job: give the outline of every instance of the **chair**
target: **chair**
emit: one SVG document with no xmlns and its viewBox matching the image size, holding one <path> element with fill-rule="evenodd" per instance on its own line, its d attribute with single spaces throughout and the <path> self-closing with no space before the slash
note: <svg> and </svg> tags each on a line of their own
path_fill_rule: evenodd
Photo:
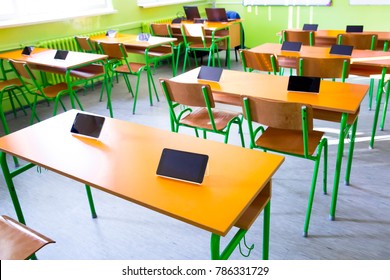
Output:
<svg viewBox="0 0 390 280">
<path fill-rule="evenodd" d="M 251 72 L 255 70 L 262 71 L 270 73 L 273 73 L 275 76 L 280 70 L 278 61 L 275 55 L 267 53 L 257 53 L 247 50 L 240 50 L 240 55 L 243 68 L 245 72 Z"/>
<path fill-rule="evenodd" d="M 285 41 L 300 42 L 304 45 L 313 46 L 315 45 L 315 32 L 313 31 L 299 30 L 283 30 L 282 33 L 282 40 Z"/>
<path fill-rule="evenodd" d="M 157 23 L 151 23 L 150 28 L 152 36 L 157 36 L 174 38 L 170 25 L 171 24 Z M 175 65 L 173 65 L 174 69 L 174 76 L 176 75 L 178 67 L 181 50 L 182 45 L 184 44 L 182 38 L 177 38 L 177 41 L 173 42 L 173 48 L 175 59 Z"/>
<path fill-rule="evenodd" d="M 3 109 L 3 105 L 4 97 L 5 94 L 8 94 L 9 99 L 13 112 L 15 118 L 16 116 L 16 109 L 14 101 L 15 99 L 19 106 L 19 109 L 20 107 L 26 116 L 27 114 L 24 107 L 18 97 L 16 93 L 18 91 L 23 98 L 27 106 L 28 105 L 31 109 L 30 103 L 22 89 L 23 86 L 19 79 L 16 78 L 8 80 L 0 81 L 0 117 L 4 130 L 5 135 L 10 133 L 9 129 L 5 116 Z"/>
<path fill-rule="evenodd" d="M 338 34 L 337 37 L 337 44 L 350 45 L 354 47 L 354 49 L 364 49 L 375 50 L 377 46 L 378 39 L 378 35 L 377 34 L 357 33 L 347 33 L 343 34 Z"/>
<path fill-rule="evenodd" d="M 327 58 L 325 59 L 321 58 L 307 57 L 303 57 L 299 59 L 298 66 L 296 70 L 297 71 L 297 75 L 302 76 L 308 76 L 324 78 L 328 78 L 334 80 L 339 77 L 344 83 L 346 78 L 348 78 L 350 70 L 350 58 Z"/>
<path fill-rule="evenodd" d="M 79 50 L 79 51 L 89 53 L 97 53 L 98 50 L 96 46 L 91 41 L 89 37 L 83 36 L 75 36 L 74 39 L 75 37 L 76 44 Z"/>
<path fill-rule="evenodd" d="M 196 67 L 197 65 L 196 56 L 196 52 L 202 51 L 208 52 L 208 66 L 215 66 L 215 60 L 214 56 L 216 53 L 218 60 L 218 66 L 221 67 L 219 55 L 219 44 L 223 44 L 226 40 L 227 44 L 227 49 L 231 48 L 230 47 L 230 40 L 229 36 L 224 36 L 218 37 L 215 35 L 215 31 L 213 31 L 211 37 L 206 35 L 203 25 L 199 24 L 182 24 L 181 29 L 184 42 L 185 50 L 185 54 L 183 68 L 183 72 L 185 72 L 187 62 L 189 53 L 193 52 L 195 56 Z M 226 60 L 228 63 L 228 68 L 230 68 L 230 52 L 226 52 Z"/>
<path fill-rule="evenodd" d="M 111 73 L 115 73 L 122 74 L 123 76 L 129 91 L 134 98 L 132 113 L 135 114 L 136 106 L 139 90 L 139 84 L 142 72 L 146 70 L 148 82 L 149 96 L 151 106 L 153 105 L 152 94 L 152 85 L 158 102 L 159 99 L 153 78 L 150 68 L 150 66 L 144 63 L 129 62 L 127 57 L 127 53 L 123 44 L 119 43 L 109 43 L 99 42 L 98 44 L 101 50 L 104 54 L 108 55 L 108 62 Z M 134 94 L 133 92 L 128 75 L 133 75 L 137 77 L 136 88 Z"/>
<path fill-rule="evenodd" d="M 169 107 L 171 126 L 172 132 L 178 132 L 180 126 L 194 128 L 196 135 L 199 138 L 198 129 L 203 130 L 203 138 L 206 138 L 206 132 L 213 132 L 219 134 L 224 135 L 224 143 L 227 143 L 231 126 L 233 123 L 238 124 L 242 147 L 245 147 L 242 128 L 242 119 L 239 113 L 226 111 L 215 108 L 215 104 L 210 86 L 205 84 L 178 83 L 165 79 L 160 79 L 161 86 L 166 97 Z M 178 113 L 174 110 L 181 105 L 187 106 Z"/>
<path fill-rule="evenodd" d="M 235 58 L 237 62 L 238 60 L 238 56 L 237 54 L 239 53 L 240 49 L 245 49 L 245 34 L 244 29 L 242 23 L 240 23 L 241 40 L 241 44 L 237 46 L 234 46 L 235 54 Z M 241 19 L 240 15 L 237 12 L 233 11 L 227 11 L 226 13 L 228 20 L 237 20 Z"/>
<path fill-rule="evenodd" d="M 23 260 L 31 258 L 35 258 L 35 252 L 37 251 L 46 245 L 52 243 L 56 243 L 53 240 L 35 231 L 28 227 L 5 215 L 0 215 L 0 260 Z"/>
<path fill-rule="evenodd" d="M 274 101 L 251 97 L 245 97 L 242 99 L 244 116 L 247 120 L 249 130 L 250 142 L 250 149 L 257 148 L 267 151 L 271 151 L 307 159 L 314 161 L 315 165 L 313 174 L 304 227 L 303 235 L 307 237 L 311 213 L 322 150 L 324 150 L 323 190 L 326 194 L 327 174 L 327 156 L 328 150 L 327 139 L 323 138 L 324 132 L 313 130 L 313 114 L 311 106 L 297 103 L 289 102 Z M 262 124 L 255 129 L 253 123 Z M 266 130 L 262 125 L 267 126 Z"/>
<path fill-rule="evenodd" d="M 38 100 L 38 97 L 44 98 L 47 101 L 54 101 L 53 116 L 57 114 L 58 104 L 60 103 L 64 111 L 67 111 L 61 99 L 65 94 L 70 94 L 68 85 L 64 82 L 52 85 L 43 85 L 36 77 L 26 62 L 13 60 L 9 60 L 11 66 L 14 71 L 26 90 L 31 94 L 34 95 L 34 99 L 32 107 L 32 114 L 30 122 L 32 125 L 35 115 L 36 117 L 36 108 Z M 73 94 L 73 96 L 76 100 L 81 110 L 83 110 L 81 103 L 76 94 Z M 75 86 L 71 88 L 73 92 L 81 88 Z M 33 85 L 28 87 L 28 84 Z"/>
</svg>

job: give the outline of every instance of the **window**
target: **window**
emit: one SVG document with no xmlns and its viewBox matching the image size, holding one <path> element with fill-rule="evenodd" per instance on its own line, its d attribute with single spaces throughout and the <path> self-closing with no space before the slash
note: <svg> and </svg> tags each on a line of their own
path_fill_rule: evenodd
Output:
<svg viewBox="0 0 390 280">
<path fill-rule="evenodd" d="M 13 26 L 54 21 L 83 16 L 88 16 L 111 13 L 115 12 L 112 6 L 112 0 L 65 0 L 67 1 L 59 0 L 1 0 L 0 19 L 0 27 L 9 27 Z"/>
<path fill-rule="evenodd" d="M 177 4 L 193 2 L 206 2 L 206 0 L 137 0 L 138 7 L 139 6 L 145 8 L 160 6 Z"/>
</svg>

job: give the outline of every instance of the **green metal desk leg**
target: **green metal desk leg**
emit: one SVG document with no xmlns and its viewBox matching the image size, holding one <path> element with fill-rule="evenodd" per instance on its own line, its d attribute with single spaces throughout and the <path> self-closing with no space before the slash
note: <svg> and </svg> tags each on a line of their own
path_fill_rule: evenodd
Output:
<svg viewBox="0 0 390 280">
<path fill-rule="evenodd" d="M 20 204 L 14 185 L 13 181 L 13 177 L 14 177 L 27 170 L 31 168 L 36 165 L 30 163 L 17 169 L 11 173 L 8 166 L 6 159 L 6 154 L 3 152 L 1 152 L 0 157 L 0 162 L 1 166 L 7 186 L 13 203 L 16 214 L 20 223 L 26 224 L 25 221 L 24 217 Z"/>
<path fill-rule="evenodd" d="M 265 207 L 263 211 L 264 211 L 263 233 L 263 260 L 268 260 L 269 258 L 269 247 L 270 227 L 270 202 L 271 204 L 270 200 Z"/>
<path fill-rule="evenodd" d="M 221 254 L 220 253 L 220 236 L 216 234 L 212 233 L 211 240 L 211 256 L 212 260 L 227 260 L 239 244 L 241 240 L 245 235 L 247 231 L 248 230 L 240 229 L 238 231 L 229 243 L 225 248 Z"/>
<path fill-rule="evenodd" d="M 338 146 L 338 150 L 336 160 L 335 174 L 334 179 L 334 183 L 332 195 L 332 199 L 330 211 L 330 220 L 335 220 L 336 205 L 337 201 L 339 183 L 340 179 L 340 173 L 341 169 L 342 161 L 344 146 L 344 142 L 346 131 L 345 133 L 348 115 L 347 113 L 343 113 L 341 118 L 340 129 L 340 133 Z"/>
<path fill-rule="evenodd" d="M 86 185 L 85 184 L 88 199 L 89 203 L 92 216 L 92 218 L 97 218 L 97 215 L 95 209 L 93 200 L 90 186 Z"/>
<path fill-rule="evenodd" d="M 377 99 L 375 111 L 374 116 L 372 131 L 369 147 L 371 149 L 375 148 L 374 147 L 374 143 L 376 131 L 377 126 L 378 122 L 380 108 L 382 97 L 383 90 L 382 89 L 385 76 L 386 72 L 386 68 L 383 68 L 382 73 L 382 77 L 379 82 L 378 85 Z"/>
<path fill-rule="evenodd" d="M 380 130 L 382 131 L 384 130 L 384 126 L 386 118 L 386 114 L 387 112 L 389 99 L 390 91 L 390 86 L 389 82 L 387 82 L 388 84 L 386 90 L 384 105 L 382 119 L 380 126 Z"/>
<path fill-rule="evenodd" d="M 353 125 L 352 124 L 351 138 L 348 156 L 348 160 L 346 168 L 345 182 L 345 186 L 346 184 L 348 186 L 350 182 L 350 177 L 352 165 L 353 156 L 354 150 L 355 140 L 357 128 L 358 118 L 356 118 L 356 119 Z"/>
</svg>

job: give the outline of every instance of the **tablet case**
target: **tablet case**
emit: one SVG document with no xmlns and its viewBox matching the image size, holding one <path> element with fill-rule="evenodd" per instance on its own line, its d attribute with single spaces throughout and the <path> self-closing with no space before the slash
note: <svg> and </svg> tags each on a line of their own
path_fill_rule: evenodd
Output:
<svg viewBox="0 0 390 280">
<path fill-rule="evenodd" d="M 77 114 L 74 121 L 72 125 L 71 132 L 78 135 L 90 137 L 94 138 L 98 138 L 100 135 L 105 119 L 105 118 L 100 116 L 92 115 L 81 113 L 77 113 Z"/>
<path fill-rule="evenodd" d="M 313 93 L 317 93 L 319 92 L 320 84 L 321 79 L 318 77 L 296 76 L 290 76 L 289 79 L 288 86 L 287 90 L 290 91 L 309 92 Z"/>
<path fill-rule="evenodd" d="M 281 50 L 288 51 L 294 51 L 299 52 L 301 48 L 302 44 L 301 42 L 284 41 L 282 44 Z"/>
<path fill-rule="evenodd" d="M 61 50 L 57 50 L 57 51 L 54 58 L 57 59 L 65 60 L 69 52 L 70 51 Z"/>
<path fill-rule="evenodd" d="M 346 28 L 346 32 L 363 32 L 363 25 L 347 25 Z"/>
<path fill-rule="evenodd" d="M 332 45 L 329 53 L 331 54 L 344 55 L 351 56 L 353 50 L 353 46 L 349 45 Z"/>
<path fill-rule="evenodd" d="M 137 36 L 137 40 L 140 41 L 148 41 L 151 35 L 148 33 L 139 33 Z"/>
<path fill-rule="evenodd" d="M 318 29 L 318 24 L 304 24 L 302 30 L 313 31 L 317 31 Z"/>
<path fill-rule="evenodd" d="M 32 46 L 27 46 L 23 48 L 22 54 L 25 55 L 30 55 L 34 49 L 34 47 Z"/>
<path fill-rule="evenodd" d="M 208 161 L 208 155 L 201 154 L 178 150 L 164 148 L 162 152 L 161 156 L 156 173 L 157 175 L 177 180 L 185 181 L 191 183 L 202 184 Z"/>
<path fill-rule="evenodd" d="M 223 68 L 218 67 L 202 66 L 201 67 L 197 78 L 203 80 L 207 80 L 212 81 L 219 82 L 221 76 L 223 71 Z"/>
</svg>

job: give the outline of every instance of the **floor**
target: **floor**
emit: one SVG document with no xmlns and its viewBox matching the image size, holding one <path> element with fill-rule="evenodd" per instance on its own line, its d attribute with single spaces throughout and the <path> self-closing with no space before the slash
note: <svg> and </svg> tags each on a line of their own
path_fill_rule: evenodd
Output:
<svg viewBox="0 0 390 280">
<path fill-rule="evenodd" d="M 350 186 L 344 186 L 345 160 L 343 164 L 335 222 L 328 219 L 333 182 L 338 126 L 334 123 L 315 121 L 315 128 L 325 131 L 330 143 L 329 160 L 328 194 L 324 195 L 319 186 L 316 192 L 308 238 L 302 236 L 304 220 L 314 162 L 288 157 L 273 178 L 271 213 L 270 259 L 277 260 L 390 260 L 390 147 L 389 122 L 385 131 L 378 131 L 374 149 L 368 148 L 374 111 L 369 111 L 366 98 L 361 107 Z M 90 260 L 170 260 L 209 259 L 210 233 L 94 189 L 93 194 L 98 215 L 97 219 L 91 218 L 83 185 L 49 171 L 34 168 L 14 179 L 27 224 L 31 227 L 55 240 L 56 244 L 48 245 L 37 253 L 38 259 L 73 260 L 83 259 Z M 168 107 L 158 84 L 160 101 L 150 106 L 147 95 L 146 76 L 143 76 L 136 114 L 131 113 L 133 101 L 122 79 L 114 85 L 112 96 L 115 118 L 169 130 Z M 94 90 L 90 89 L 80 97 L 86 111 L 109 116 L 105 102 L 99 102 L 100 85 Z M 246 236 L 246 244 L 255 246 L 248 259 L 261 259 L 262 241 L 262 217 L 258 218 Z M 0 175 L 0 213 L 15 217 L 15 213 L 4 179 Z M 31 111 L 25 117 L 21 111 L 15 119 L 11 113 L 6 117 L 12 132 L 28 125 Z M 155 70 L 154 77 L 157 82 L 159 77 L 171 77 L 170 65 L 162 65 Z M 51 116 L 52 108 L 43 103 L 37 109 L 42 120 Z M 352 77 L 347 81 L 368 84 L 368 79 Z M 240 260 L 245 259 L 236 248 L 231 258 Z M 230 144 L 239 145 L 238 135 L 234 132 Z M 241 63 L 233 61 L 231 68 L 241 70 Z M 241 110 L 237 107 L 218 105 L 233 110 Z M 210 140 L 223 141 L 219 136 L 212 136 Z M 233 232 L 221 240 L 224 245 Z M 181 133 L 194 134 L 189 129 Z M 243 246 L 242 254 L 247 254 L 247 249 Z"/>
</svg>

